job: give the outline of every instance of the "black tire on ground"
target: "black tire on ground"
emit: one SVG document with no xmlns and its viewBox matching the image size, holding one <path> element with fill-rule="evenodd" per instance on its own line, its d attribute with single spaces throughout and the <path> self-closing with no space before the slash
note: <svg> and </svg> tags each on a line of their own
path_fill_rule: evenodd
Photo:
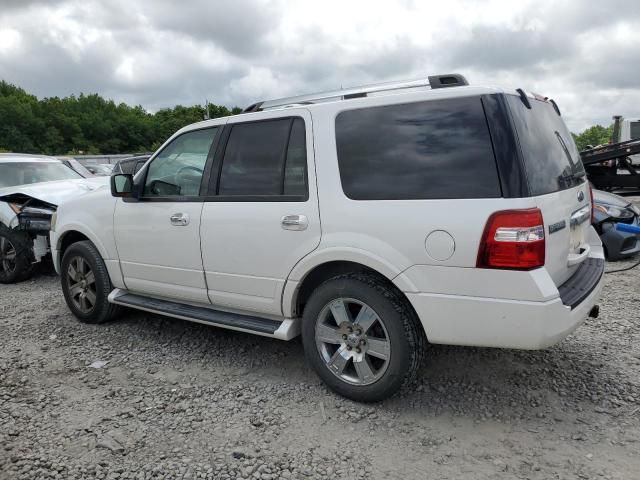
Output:
<svg viewBox="0 0 640 480">
<path fill-rule="evenodd" d="M 307 361 L 326 384 L 333 390 L 341 395 L 356 401 L 365 402 L 376 402 L 391 396 L 414 381 L 424 358 L 427 340 L 419 320 L 407 300 L 374 275 L 364 274 L 346 274 L 329 279 L 319 286 L 312 294 L 304 309 L 302 321 L 302 338 Z M 329 304 L 338 299 L 352 299 L 371 307 L 384 325 L 390 352 L 387 366 L 379 378 L 370 384 L 355 385 L 340 378 L 330 370 L 325 359 L 316 344 L 316 323 Z M 343 347 L 336 346 L 336 348 L 347 348 L 346 342 Z"/>
<path fill-rule="evenodd" d="M 26 233 L 10 229 L 0 224 L 0 283 L 7 284 L 23 281 L 31 277 L 35 270 L 36 266 L 33 262 L 32 241 Z"/>
<path fill-rule="evenodd" d="M 106 322 L 116 317 L 120 312 L 120 307 L 108 302 L 108 296 L 113 288 L 106 266 L 100 254 L 91 241 L 82 241 L 73 244 L 66 249 L 61 264 L 61 283 L 64 296 L 69 309 L 81 322 L 97 324 Z M 79 262 L 79 258 L 87 264 L 86 272 L 93 272 L 95 280 L 95 302 L 89 310 L 83 311 L 72 298 L 74 294 L 71 290 L 72 279 L 69 272 L 71 262 Z"/>
</svg>

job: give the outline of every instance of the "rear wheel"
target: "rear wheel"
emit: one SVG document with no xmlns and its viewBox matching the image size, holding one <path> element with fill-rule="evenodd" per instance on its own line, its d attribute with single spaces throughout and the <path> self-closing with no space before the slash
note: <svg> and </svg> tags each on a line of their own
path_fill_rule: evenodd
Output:
<svg viewBox="0 0 640 480">
<path fill-rule="evenodd" d="M 368 402 L 381 400 L 390 396 L 414 379 L 423 359 L 426 339 L 416 316 L 405 300 L 376 277 L 362 274 L 351 274 L 331 279 L 321 285 L 311 296 L 304 310 L 302 329 L 302 336 L 307 359 L 319 376 L 336 392 L 354 400 Z"/>
<path fill-rule="evenodd" d="M 70 246 L 65 252 L 61 264 L 61 280 L 63 293 L 68 307 L 80 321 L 88 323 L 102 323 L 112 319 L 119 313 L 119 307 L 108 302 L 108 295 L 113 289 L 104 261 L 94 245 L 88 241 L 81 241 Z"/>
<path fill-rule="evenodd" d="M 35 269 L 35 264 L 32 263 L 31 242 L 29 237 L 23 232 L 19 232 L 12 230 L 0 225 L 0 283 L 6 284 L 13 283 L 25 280 L 31 277 Z"/>
</svg>

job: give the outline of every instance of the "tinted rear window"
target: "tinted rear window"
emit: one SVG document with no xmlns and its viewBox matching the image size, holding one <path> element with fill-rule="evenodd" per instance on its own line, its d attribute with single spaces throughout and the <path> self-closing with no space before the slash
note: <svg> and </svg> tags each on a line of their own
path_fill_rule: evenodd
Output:
<svg viewBox="0 0 640 480">
<path fill-rule="evenodd" d="M 563 121 L 550 103 L 537 100 L 530 99 L 531 109 L 527 108 L 518 96 L 506 95 L 511 110 L 521 150 L 524 158 L 526 175 L 530 190 L 532 195 L 542 195 L 574 187 L 585 182 L 585 172 L 577 149 L 570 133 Z"/>
<path fill-rule="evenodd" d="M 276 120 L 233 125 L 226 148 L 222 168 L 219 195 L 281 195 L 283 168 L 290 128 L 290 119 Z"/>
<path fill-rule="evenodd" d="M 336 117 L 336 138 L 338 159 L 343 190 L 349 198 L 357 200 L 479 198 L 500 197 L 501 191 L 491 141 L 480 97 L 467 97 L 344 111 Z"/>
<path fill-rule="evenodd" d="M 292 201 L 302 201 L 308 199 L 306 137 L 304 119 L 295 117 L 236 124 L 232 125 L 223 160 L 219 188 L 219 195 L 248 196 L 277 196 L 296 197 Z"/>
</svg>

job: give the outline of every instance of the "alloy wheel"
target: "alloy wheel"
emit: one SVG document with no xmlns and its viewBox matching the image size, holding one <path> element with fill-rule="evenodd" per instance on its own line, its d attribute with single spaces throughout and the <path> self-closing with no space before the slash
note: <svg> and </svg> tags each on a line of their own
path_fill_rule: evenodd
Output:
<svg viewBox="0 0 640 480">
<path fill-rule="evenodd" d="M 95 275 L 87 261 L 82 256 L 75 256 L 70 260 L 66 274 L 67 284 L 70 298 L 76 308 L 82 313 L 87 314 L 92 311 L 96 303 L 96 288 Z"/>
<path fill-rule="evenodd" d="M 358 300 L 347 298 L 337 298 L 328 303 L 321 311 L 316 323 L 315 332 L 316 346 L 327 368 L 340 379 L 352 385 L 369 385 L 380 379 L 388 368 L 391 352 L 391 347 L 388 333 L 383 321 L 370 306 Z"/>
</svg>

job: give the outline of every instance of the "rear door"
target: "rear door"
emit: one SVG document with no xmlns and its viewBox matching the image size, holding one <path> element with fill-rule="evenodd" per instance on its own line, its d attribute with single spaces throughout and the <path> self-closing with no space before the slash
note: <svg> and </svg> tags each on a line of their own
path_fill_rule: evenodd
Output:
<svg viewBox="0 0 640 480">
<path fill-rule="evenodd" d="M 247 121 L 247 116 L 232 117 L 225 130 L 220 150 L 217 155 L 208 197 L 202 210 L 201 234 L 202 256 L 209 298 L 214 305 L 227 308 L 253 311 L 266 314 L 281 315 L 282 290 L 288 274 L 299 260 L 318 246 L 321 234 L 315 177 L 311 115 L 305 110 L 264 113 L 258 121 Z"/>
<path fill-rule="evenodd" d="M 508 95 L 507 97 L 522 153 L 531 196 L 535 197 L 537 205 L 542 211 L 545 226 L 546 242 L 546 267 L 557 286 L 569 278 L 581 262 L 587 258 L 590 250 L 587 240 L 588 230 L 591 226 L 590 194 L 584 168 L 572 137 L 564 122 L 551 103 L 544 101 L 530 98 L 531 109 L 527 108 L 518 96 Z"/>
</svg>

